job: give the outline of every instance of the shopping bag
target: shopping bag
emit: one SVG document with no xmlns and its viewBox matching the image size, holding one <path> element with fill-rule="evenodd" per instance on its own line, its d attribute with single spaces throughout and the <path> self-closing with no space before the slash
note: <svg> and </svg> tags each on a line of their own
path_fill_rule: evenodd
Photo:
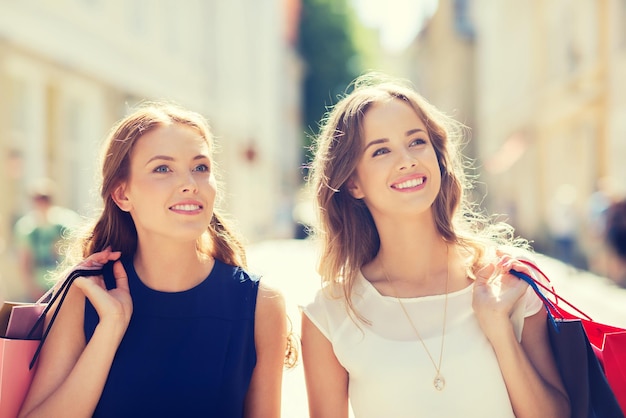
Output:
<svg viewBox="0 0 626 418">
<path fill-rule="evenodd" d="M 582 323 L 596 355 L 602 366 L 608 381 L 613 390 L 620 405 L 626 415 L 626 330 L 620 328 L 602 324 L 581 318 Z"/>
<path fill-rule="evenodd" d="M 626 330 L 596 322 L 560 296 L 551 288 L 523 273 L 511 269 L 511 273 L 528 283 L 542 300 L 548 314 L 548 333 L 556 364 L 570 399 L 572 416 L 576 418 L 623 418 L 626 411 L 626 381 L 623 375 L 623 368 L 626 364 L 626 358 L 622 355 L 626 347 Z M 549 282 L 548 277 L 533 263 L 521 260 L 538 272 Z"/>
<path fill-rule="evenodd" d="M 85 269 L 73 270 L 56 291 L 48 293 L 35 303 L 4 302 L 0 310 L 0 418 L 12 418 L 16 417 L 27 393 L 36 370 L 38 355 L 65 299 L 72 283 L 77 277 L 101 275 L 103 270 Z M 47 314 L 54 305 L 56 307 L 45 331 L 43 325 Z M 59 299 L 58 305 L 53 304 Z"/>
<path fill-rule="evenodd" d="M 29 368 L 30 363 L 33 358 L 39 344 L 40 340 L 36 339 L 18 339 L 6 337 L 6 325 L 0 331 L 2 334 L 0 337 L 0 417 L 7 418 L 16 417 L 32 380 L 35 371 L 35 367 Z M 12 305 L 4 303 L 2 311 L 2 320 L 3 324 L 8 324 L 10 317 Z"/>
<path fill-rule="evenodd" d="M 3 307 L 11 308 L 10 309 L 6 326 L 0 329 L 4 330 L 3 336 L 7 338 L 18 339 L 40 339 L 43 327 L 43 323 L 37 321 L 42 314 L 46 306 L 41 299 L 34 304 L 9 302 L 4 302 Z M 33 329 L 35 323 L 41 324 L 37 328 Z M 47 295 L 44 295 L 43 300 L 46 300 Z"/>
</svg>

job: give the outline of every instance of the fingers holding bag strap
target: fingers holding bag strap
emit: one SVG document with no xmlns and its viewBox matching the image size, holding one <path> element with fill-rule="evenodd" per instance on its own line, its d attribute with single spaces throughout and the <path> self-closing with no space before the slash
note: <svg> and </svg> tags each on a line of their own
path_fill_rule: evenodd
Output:
<svg viewBox="0 0 626 418">
<path fill-rule="evenodd" d="M 53 325 L 73 282 L 79 277 L 84 276 L 95 276 L 102 275 L 102 269 L 76 269 L 71 272 L 56 292 L 31 330 L 29 336 L 45 319 L 48 313 L 53 306 L 55 307 L 54 312 L 48 324 L 43 333 L 39 344 L 36 350 L 29 366 L 29 369 L 32 369 L 37 360 L 44 343 Z M 58 303 L 54 303 L 58 300 Z"/>
<path fill-rule="evenodd" d="M 527 274 L 513 269 L 509 271 L 511 274 L 528 283 L 542 301 L 546 310 L 548 314 L 548 317 L 553 327 L 558 331 L 558 326 L 555 320 L 555 315 L 562 319 L 562 315 L 560 315 L 560 312 L 556 305 L 542 293 L 539 287 L 540 283 Z"/>
</svg>

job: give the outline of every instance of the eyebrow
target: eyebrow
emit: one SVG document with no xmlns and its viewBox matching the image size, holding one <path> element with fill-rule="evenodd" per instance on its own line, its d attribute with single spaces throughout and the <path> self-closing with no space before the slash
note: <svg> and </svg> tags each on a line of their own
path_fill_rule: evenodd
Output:
<svg viewBox="0 0 626 418">
<path fill-rule="evenodd" d="M 157 155 L 152 157 L 145 163 L 148 164 L 157 160 L 173 161 L 176 159 L 172 157 L 164 155 Z M 205 160 L 203 159 L 209 160 L 209 157 L 201 154 L 196 156 L 193 159 L 193 161 L 200 160 Z"/>
<path fill-rule="evenodd" d="M 370 141 L 365 147 L 364 150 L 366 150 L 370 147 L 374 145 L 385 143 L 389 141 L 389 139 L 387 138 L 381 138 Z M 405 132 L 405 136 L 410 136 L 417 133 L 422 132 L 427 133 L 426 131 L 420 128 L 414 128 L 416 129 L 411 129 Z"/>
</svg>

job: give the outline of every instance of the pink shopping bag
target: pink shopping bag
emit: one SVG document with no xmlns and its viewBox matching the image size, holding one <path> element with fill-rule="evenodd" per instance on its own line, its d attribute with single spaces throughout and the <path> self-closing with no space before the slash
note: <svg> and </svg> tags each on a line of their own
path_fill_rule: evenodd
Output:
<svg viewBox="0 0 626 418">
<path fill-rule="evenodd" d="M 34 376 L 37 364 L 38 355 L 60 309 L 72 283 L 78 276 L 94 276 L 103 273 L 100 269 L 73 270 L 56 292 L 51 290 L 35 303 L 26 303 L 4 302 L 0 310 L 0 418 L 15 418 L 20 410 Z M 46 315 L 57 299 L 60 299 L 47 326 L 43 331 L 43 323 Z M 45 302 L 51 296 L 50 302 Z"/>
<path fill-rule="evenodd" d="M 32 381 L 36 368 L 36 364 L 31 370 L 29 367 L 30 363 L 39 344 L 40 340 L 23 340 L 0 337 L 0 417 L 5 418 L 15 418 L 17 415 Z"/>
<path fill-rule="evenodd" d="M 23 402 L 32 380 L 36 367 L 29 367 L 40 342 L 41 334 L 41 328 L 32 329 L 42 314 L 46 305 L 39 303 L 32 304 L 9 302 L 4 302 L 0 311 L 0 418 L 12 418 L 16 417 Z"/>
</svg>

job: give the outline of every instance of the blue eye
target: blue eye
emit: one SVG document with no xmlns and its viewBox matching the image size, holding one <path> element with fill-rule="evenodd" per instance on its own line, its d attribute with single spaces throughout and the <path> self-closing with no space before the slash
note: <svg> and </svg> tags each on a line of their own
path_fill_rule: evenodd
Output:
<svg viewBox="0 0 626 418">
<path fill-rule="evenodd" d="M 152 171 L 159 173 L 165 173 L 171 171 L 168 166 L 164 165 L 162 165 L 157 167 Z"/>
<path fill-rule="evenodd" d="M 201 172 L 207 172 L 209 171 L 209 167 L 205 164 L 200 164 L 194 168 L 194 171 Z"/>
<path fill-rule="evenodd" d="M 427 144 L 426 143 L 425 139 L 419 138 L 412 141 L 411 140 L 410 146 L 417 145 Z"/>
<path fill-rule="evenodd" d="M 371 155 L 375 156 L 382 155 L 387 153 L 390 151 L 386 148 L 381 148 L 376 150 L 375 150 L 373 154 Z"/>
</svg>

